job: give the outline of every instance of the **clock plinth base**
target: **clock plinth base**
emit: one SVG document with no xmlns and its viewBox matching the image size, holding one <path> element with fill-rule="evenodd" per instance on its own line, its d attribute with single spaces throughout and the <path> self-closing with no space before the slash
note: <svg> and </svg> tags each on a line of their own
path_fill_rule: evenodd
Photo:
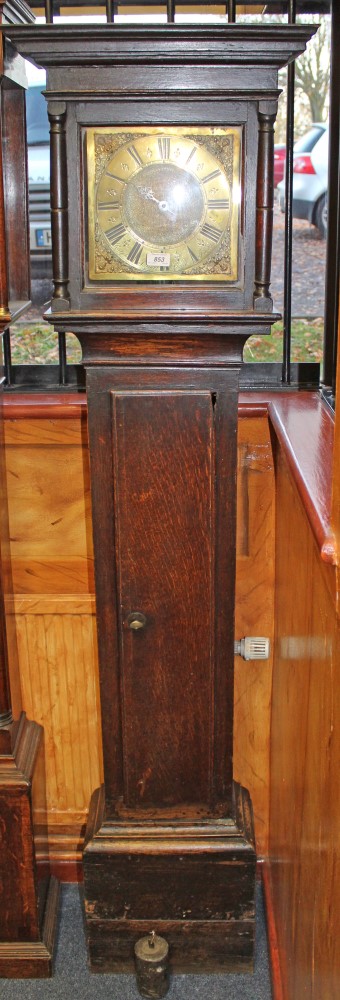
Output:
<svg viewBox="0 0 340 1000">
<path fill-rule="evenodd" d="M 49 881 L 48 891 L 45 906 L 44 917 L 39 940 L 29 941 L 0 941 L 0 978 L 31 979 L 43 979 L 52 977 L 53 967 L 53 958 L 56 942 L 60 889 L 60 884 L 53 875 Z"/>
<path fill-rule="evenodd" d="M 0 882 L 2 891 L 0 914 L 0 978 L 46 978 L 52 975 L 53 954 L 56 936 L 59 896 L 59 883 L 54 877 L 38 878 L 34 846 L 34 829 L 32 803 L 32 781 L 43 733 L 40 725 L 26 718 L 25 713 L 21 713 L 20 719 L 8 728 L 0 730 Z"/>
<path fill-rule="evenodd" d="M 252 811 L 248 793 L 235 783 L 233 816 L 219 820 L 185 821 L 150 821 L 124 823 L 103 818 L 103 790 L 98 790 L 92 799 L 84 855 L 85 905 L 90 967 L 92 972 L 107 973 L 134 972 L 134 947 L 139 938 L 153 931 L 168 942 L 170 971 L 177 973 L 202 973 L 251 972 L 253 967 L 255 912 L 254 902 L 256 859 L 253 837 Z"/>
</svg>

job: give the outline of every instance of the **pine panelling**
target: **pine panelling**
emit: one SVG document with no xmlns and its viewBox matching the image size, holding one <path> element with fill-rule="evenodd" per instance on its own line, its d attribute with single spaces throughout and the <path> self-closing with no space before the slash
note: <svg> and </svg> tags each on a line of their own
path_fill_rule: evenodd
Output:
<svg viewBox="0 0 340 1000">
<path fill-rule="evenodd" d="M 1 571 L 0 604 L 6 595 L 13 593 L 13 586 L 9 534 L 7 486 L 6 479 L 6 463 L 4 429 L 4 392 L 1 390 L 0 397 L 0 561 Z M 10 700 L 13 719 L 19 719 L 22 709 L 22 704 L 19 665 L 15 628 L 12 616 L 6 623 L 6 640 L 8 652 L 8 669 L 11 669 L 10 686 Z M 3 663 L 5 674 L 7 673 L 7 664 Z M 4 693 L 4 687 L 1 683 L 2 692 Z M 6 710 L 3 704 L 1 711 Z M 2 351 L 1 343 L 0 352 Z M 2 356 L 0 353 L 0 361 Z"/>
<path fill-rule="evenodd" d="M 86 820 L 92 790 L 101 783 L 101 756 L 95 624 L 94 613 L 81 613 L 82 601 L 75 594 L 74 608 L 71 599 L 63 602 L 57 599 L 54 609 L 52 599 L 42 599 L 39 613 L 36 600 L 22 598 L 17 602 L 16 615 L 17 638 L 23 699 L 28 716 L 43 724 L 45 737 L 46 800 L 41 800 L 38 782 L 35 797 L 35 818 L 40 827 L 48 824 L 56 834 L 56 827 L 71 827 L 73 836 L 80 840 Z M 57 852 L 58 858 L 64 855 L 62 844 Z"/>
<path fill-rule="evenodd" d="M 271 655 L 268 661 L 245 661 L 236 656 L 235 666 L 234 777 L 250 790 L 254 810 L 257 850 L 260 855 L 266 855 L 268 850 L 269 803 L 269 752 L 273 649 L 275 549 L 275 484 L 273 459 L 268 421 L 266 417 L 256 418 L 239 419 L 238 434 L 238 473 L 236 607 L 235 636 L 239 639 L 246 635 L 268 636 L 271 641 Z"/>
<path fill-rule="evenodd" d="M 279 454 L 277 481 L 277 631 L 275 666 L 273 680 L 270 847 L 272 898 L 283 979 L 285 1000 L 335 1000 L 340 994 L 340 959 L 338 938 L 340 921 L 340 784 L 340 746 L 339 625 L 334 597 L 335 568 L 323 564 L 284 458 Z"/>
<path fill-rule="evenodd" d="M 55 861 L 78 860 L 92 791 L 102 781 L 101 742 L 95 620 L 95 602 L 93 594 L 93 565 L 86 423 L 79 414 L 76 419 L 60 419 L 28 418 L 5 421 L 5 431 L 9 518 L 14 597 L 9 596 L 6 603 L 8 623 L 15 625 L 19 662 L 22 699 L 28 716 L 43 724 L 45 742 L 46 802 L 42 796 L 43 782 L 39 780 L 39 767 L 34 789 L 35 820 L 40 830 L 38 841 L 38 858 L 47 857 L 45 829 L 48 825 L 50 858 Z"/>
<path fill-rule="evenodd" d="M 8 621 L 16 624 L 23 706 L 28 715 L 44 726 L 47 803 L 42 800 L 37 786 L 34 795 L 39 826 L 43 827 L 47 816 L 50 854 L 53 859 L 73 860 L 80 856 L 80 840 L 92 792 L 102 781 L 97 676 L 93 571 L 88 458 L 85 413 L 82 407 L 72 416 L 23 418 L 5 419 L 7 473 L 12 562 L 15 597 L 7 600 Z M 239 420 L 238 544 L 236 637 L 248 634 L 273 635 L 274 478 L 268 422 L 265 416 Z M 269 713 L 271 686 L 271 662 L 252 664 L 236 658 L 234 770 L 236 779 L 250 789 L 255 809 L 258 851 L 266 851 L 268 828 L 268 791 Z M 40 857 L 47 855 L 43 831 L 39 840 Z"/>
<path fill-rule="evenodd" d="M 5 435 L 10 538 L 14 593 L 77 593 L 93 591 L 93 559 L 91 529 L 89 473 L 86 434 L 83 419 L 31 419 L 5 420 Z"/>
</svg>

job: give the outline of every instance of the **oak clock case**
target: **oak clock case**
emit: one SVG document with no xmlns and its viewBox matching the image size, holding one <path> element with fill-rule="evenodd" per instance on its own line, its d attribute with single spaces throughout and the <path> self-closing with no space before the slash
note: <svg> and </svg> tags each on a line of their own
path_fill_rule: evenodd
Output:
<svg viewBox="0 0 340 1000">
<path fill-rule="evenodd" d="M 251 970 L 253 961 L 255 868 L 256 860 L 250 795 L 233 780 L 234 595 L 236 526 L 236 455 L 238 383 L 246 337 L 267 334 L 275 320 L 270 293 L 274 126 L 278 96 L 278 70 L 302 51 L 313 31 L 307 26 L 240 27 L 158 26 L 43 27 L 33 32 L 14 31 L 19 51 L 47 69 L 47 94 L 51 131 L 52 234 L 55 290 L 49 318 L 61 332 L 73 331 L 81 342 L 86 373 L 104 770 L 104 785 L 92 794 L 84 853 L 85 911 L 91 970 L 106 972 L 133 970 L 136 941 L 152 931 L 166 939 L 172 969 L 182 972 Z"/>
<path fill-rule="evenodd" d="M 87 174 L 89 279 L 95 281 L 113 281 L 198 280 L 236 282 L 239 276 L 239 255 L 241 155 L 241 128 L 194 127 L 170 128 L 126 128 L 123 132 L 119 126 L 111 129 L 88 129 L 85 134 Z"/>
</svg>

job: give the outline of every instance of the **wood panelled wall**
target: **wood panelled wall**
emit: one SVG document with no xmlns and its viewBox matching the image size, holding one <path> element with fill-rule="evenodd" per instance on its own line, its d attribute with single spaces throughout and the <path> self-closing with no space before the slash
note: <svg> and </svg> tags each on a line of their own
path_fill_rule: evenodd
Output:
<svg viewBox="0 0 340 1000">
<path fill-rule="evenodd" d="M 38 857 L 46 857 L 47 848 L 44 830 L 48 825 L 50 856 L 56 862 L 80 861 L 81 845 L 91 792 L 101 781 L 101 742 L 96 651 L 95 613 L 88 462 L 84 409 L 79 407 L 75 417 L 67 418 L 68 406 L 55 417 L 45 415 L 30 417 L 25 406 L 17 419 L 5 419 L 5 446 L 12 574 L 14 596 L 7 599 L 7 617 L 11 626 L 9 634 L 16 639 L 19 667 L 20 699 L 29 718 L 40 722 L 44 728 L 46 782 L 40 782 L 37 774 L 35 793 L 35 818 L 39 830 Z M 18 678 L 13 676 L 13 689 L 18 691 Z M 13 704 L 15 716 L 21 706 Z M 46 784 L 46 801 L 42 792 Z"/>
<path fill-rule="evenodd" d="M 339 947 L 340 903 L 340 701 L 339 666 L 340 659 L 337 574 L 337 567 L 324 563 L 284 456 L 278 449 L 276 476 L 277 489 L 276 632 L 272 705 L 270 860 L 269 892 L 275 920 L 281 977 L 274 1000 L 336 1000 L 340 995 L 340 951 Z"/>
<path fill-rule="evenodd" d="M 42 796 L 38 775 L 35 793 L 36 819 L 39 827 L 38 858 L 48 856 L 44 828 L 47 823 L 50 856 L 56 871 L 74 873 L 74 862 L 80 861 L 82 840 L 91 793 L 100 784 L 102 775 L 100 718 L 96 650 L 92 539 L 85 404 L 69 399 L 64 406 L 38 405 L 39 398 L 6 403 L 5 445 L 11 557 L 14 595 L 7 598 L 15 715 L 22 705 L 30 718 L 44 725 L 45 743 L 46 800 Z M 239 420 L 239 443 L 236 637 L 248 634 L 273 635 L 274 607 L 274 469 L 268 421 L 264 416 Z M 248 663 L 236 657 L 234 777 L 248 788 L 253 798 L 259 855 L 267 853 L 269 820 L 269 745 L 272 662 Z"/>
</svg>

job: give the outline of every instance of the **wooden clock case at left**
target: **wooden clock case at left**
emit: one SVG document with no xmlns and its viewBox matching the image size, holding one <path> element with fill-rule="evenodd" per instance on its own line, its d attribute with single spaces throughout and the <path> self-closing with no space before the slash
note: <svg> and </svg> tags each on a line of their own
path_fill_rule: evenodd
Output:
<svg viewBox="0 0 340 1000">
<path fill-rule="evenodd" d="M 6 502 L 2 410 L 4 378 L 0 383 L 0 522 L 1 528 L 0 551 L 0 891 L 0 978 L 44 978 L 51 975 L 57 922 L 59 887 L 57 880 L 37 870 L 34 841 L 35 837 L 32 792 L 32 786 L 39 758 L 43 750 L 43 731 L 40 725 L 27 719 L 24 711 L 14 723 L 12 713 L 7 647 L 4 592 L 11 592 L 10 560 L 8 551 L 8 527 Z M 4 332 L 30 305 L 28 198 L 26 149 L 25 89 L 27 85 L 24 60 L 3 35 L 0 40 L 0 333 Z M 32 20 L 32 13 L 24 3 L 12 1 L 0 3 L 0 18 L 6 34 L 12 25 Z"/>
<path fill-rule="evenodd" d="M 86 922 L 92 971 L 131 971 L 137 940 L 152 930 L 167 940 L 172 968 L 177 971 L 251 970 L 253 960 L 255 855 L 252 811 L 248 793 L 232 781 L 237 401 L 243 345 L 250 334 L 268 334 L 275 317 L 269 292 L 273 198 L 273 135 L 278 96 L 278 70 L 302 50 L 313 31 L 306 26 L 243 27 L 237 26 L 90 26 L 13 29 L 12 37 L 20 52 L 46 68 L 52 159 L 51 189 L 53 258 L 55 291 L 50 316 L 58 331 L 73 331 L 81 340 L 87 383 L 100 682 L 105 783 L 92 798 L 84 855 Z M 170 201 L 148 182 L 140 131 L 149 129 L 158 147 L 167 152 L 174 136 L 192 135 L 201 136 L 213 129 L 236 129 L 241 138 L 240 202 L 236 217 L 237 267 L 226 279 L 217 273 L 218 254 L 228 227 L 204 216 L 199 224 L 200 258 L 191 226 L 179 235 L 181 263 L 171 261 L 169 226 L 164 229 L 165 254 L 169 253 L 171 271 L 158 273 L 152 233 L 134 233 L 132 222 L 104 207 L 103 277 L 96 273 L 95 233 L 90 225 L 87 138 L 96 131 L 112 135 L 125 155 L 120 159 L 111 147 L 111 172 L 119 176 L 129 142 L 127 169 L 144 171 L 143 187 L 158 206 Z M 190 249 L 199 262 L 201 274 L 188 275 Z M 153 280 L 139 270 L 149 266 L 143 247 L 148 240 Z M 121 212 L 122 198 L 105 190 L 100 199 L 113 198 Z M 209 213 L 214 196 L 225 204 L 229 194 L 209 194 Z M 196 184 L 198 204 L 206 205 L 201 183 Z M 211 276 L 204 272 L 206 255 L 214 266 Z M 216 245 L 205 255 L 204 239 Z M 209 144 L 209 156 L 217 157 L 215 145 Z"/>
</svg>

